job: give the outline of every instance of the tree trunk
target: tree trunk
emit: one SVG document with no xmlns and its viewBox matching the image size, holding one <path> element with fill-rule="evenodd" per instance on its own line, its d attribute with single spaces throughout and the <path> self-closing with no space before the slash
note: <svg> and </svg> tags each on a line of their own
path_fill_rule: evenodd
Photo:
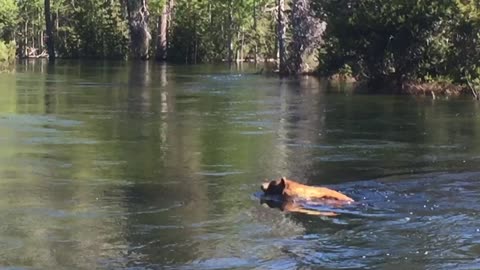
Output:
<svg viewBox="0 0 480 270">
<path fill-rule="evenodd" d="M 43 32 L 42 28 L 44 27 L 39 27 L 41 28 L 37 30 L 37 35 L 38 33 L 37 39 L 39 43 L 39 49 L 40 53 L 42 52 L 44 47 L 43 36 Z M 38 16 L 38 22 L 41 22 L 41 13 L 39 13 Z"/>
<path fill-rule="evenodd" d="M 244 33 L 243 28 L 242 26 L 241 35 L 240 56 L 240 61 L 244 62 L 245 61 L 244 56 Z"/>
<path fill-rule="evenodd" d="M 276 33 L 274 45 L 273 52 L 273 54 L 270 50 L 269 57 L 272 56 L 273 56 L 274 61 L 278 63 L 278 51 L 279 53 L 278 46 L 279 42 L 278 41 L 278 22 L 273 22 L 271 26 L 272 29 L 271 30 Z M 265 58 L 265 63 L 267 60 L 267 58 Z"/>
<path fill-rule="evenodd" d="M 229 0 L 228 15 L 228 34 L 227 32 L 228 38 L 227 42 L 228 50 L 228 62 L 231 63 L 232 63 L 233 50 L 232 37 L 233 35 L 232 30 L 233 32 L 232 25 L 233 21 L 232 8 L 232 0 Z"/>
<path fill-rule="evenodd" d="M 53 17 L 54 16 L 52 25 L 55 25 L 55 31 L 58 31 L 59 27 L 59 14 L 58 10 L 54 13 Z"/>
<path fill-rule="evenodd" d="M 195 64 L 197 63 L 197 18 L 196 11 L 194 11 L 193 20 L 193 46 L 192 59 L 192 63 Z"/>
<path fill-rule="evenodd" d="M 147 5 L 146 0 L 140 0 L 140 6 L 136 8 L 135 14 L 130 14 L 129 19 L 130 30 L 131 40 L 131 45 L 132 55 L 134 59 L 138 59 L 147 60 L 149 55 L 149 42 L 151 38 L 148 27 L 148 22 L 149 14 Z M 129 13 L 132 12 L 133 8 L 129 7 L 129 1 L 127 1 L 127 6 Z"/>
<path fill-rule="evenodd" d="M 165 61 L 167 58 L 168 40 L 167 42 L 168 34 L 168 25 L 170 17 L 171 4 L 170 1 L 166 1 L 163 8 L 161 16 L 159 18 L 159 30 L 157 42 L 157 46 L 156 59 L 159 61 Z"/>
<path fill-rule="evenodd" d="M 27 27 L 28 25 L 28 21 L 29 20 L 25 21 L 24 30 L 23 35 L 24 33 L 23 44 L 23 53 L 24 57 L 28 57 L 29 52 L 28 49 L 28 31 Z"/>
<path fill-rule="evenodd" d="M 43 51 L 44 43 L 44 38 L 43 31 L 40 31 L 40 39 L 39 37 L 40 41 L 40 47 Z"/>
<path fill-rule="evenodd" d="M 302 59 L 302 36 L 306 35 L 305 31 L 308 31 L 308 29 L 303 29 L 301 23 L 302 25 L 302 21 L 300 10 L 302 5 L 301 0 L 292 0 L 291 18 L 292 34 L 292 38 L 289 50 L 290 59 L 289 64 L 290 62 L 290 69 L 291 73 L 298 73 L 301 71 Z"/>
<path fill-rule="evenodd" d="M 49 62 L 54 62 L 55 60 L 55 53 L 54 42 L 53 27 L 51 18 L 50 5 L 50 0 L 44 0 L 45 21 L 46 25 L 46 29 L 47 41 L 46 39 L 48 53 L 49 57 Z"/>
<path fill-rule="evenodd" d="M 278 47 L 279 63 L 279 72 L 281 75 L 285 75 L 287 73 L 286 60 L 285 35 L 285 31 L 284 10 L 284 0 L 278 0 L 277 28 Z"/>
<path fill-rule="evenodd" d="M 31 34 L 32 44 L 32 48 L 36 48 L 36 44 L 35 39 L 36 38 L 35 31 L 35 27 L 34 20 L 32 20 L 31 25 L 32 30 Z"/>
<path fill-rule="evenodd" d="M 325 29 L 325 23 L 321 21 L 312 14 L 310 6 L 312 2 L 309 0 L 293 0 L 291 6 L 291 14 L 290 21 L 292 29 L 292 38 L 288 48 L 288 62 L 287 69 L 290 74 L 298 74 L 309 70 L 306 61 L 308 58 L 312 58 L 312 54 L 316 53 L 318 48 L 321 43 L 321 37 Z"/>
<path fill-rule="evenodd" d="M 258 36 L 257 27 L 257 23 L 256 8 L 257 10 L 256 4 L 256 0 L 254 0 L 253 3 L 253 21 L 254 39 L 254 63 L 257 64 L 258 45 Z"/>
</svg>

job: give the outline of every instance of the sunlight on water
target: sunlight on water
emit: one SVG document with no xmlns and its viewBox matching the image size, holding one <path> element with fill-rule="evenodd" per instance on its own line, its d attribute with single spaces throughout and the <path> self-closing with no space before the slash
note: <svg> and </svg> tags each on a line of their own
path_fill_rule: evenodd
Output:
<svg viewBox="0 0 480 270">
<path fill-rule="evenodd" d="M 55 66 L 27 63 L 18 64 L 16 74 L 0 74 L 0 263 L 0 267 L 15 269 L 105 269 L 122 268 L 145 269 L 335 269 L 476 269 L 480 264 L 480 185 L 480 120 L 478 103 L 471 100 L 432 100 L 425 98 L 355 95 L 340 92 L 315 78 L 283 79 L 254 75 L 255 68 L 234 69 L 221 66 L 168 66 L 151 63 L 59 62 Z M 354 204 L 341 208 L 323 205 L 305 205 L 309 210 L 338 212 L 335 218 L 286 213 L 259 202 L 260 182 L 283 176 L 314 185 L 326 185 L 356 199 Z"/>
</svg>

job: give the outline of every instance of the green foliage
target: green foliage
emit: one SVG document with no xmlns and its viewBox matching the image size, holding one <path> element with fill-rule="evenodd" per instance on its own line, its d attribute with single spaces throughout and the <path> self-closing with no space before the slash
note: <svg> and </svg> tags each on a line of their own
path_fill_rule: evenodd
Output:
<svg viewBox="0 0 480 270">
<path fill-rule="evenodd" d="M 18 18 L 18 8 L 14 0 L 0 0 L 0 40 L 10 40 L 13 38 L 13 34 Z"/>
<path fill-rule="evenodd" d="M 112 58 L 124 58 L 128 53 L 128 29 L 126 21 L 122 17 L 120 3 L 104 0 L 86 0 L 80 5 L 76 5 L 72 2 L 66 2 L 58 8 L 63 11 L 62 17 L 58 19 L 62 22 L 58 30 L 58 34 L 57 43 L 59 54 L 68 57 L 89 57 Z"/>
<path fill-rule="evenodd" d="M 152 0 L 148 2 L 149 12 L 150 10 L 150 15 L 154 17 L 158 17 L 162 15 L 162 10 L 164 6 L 164 5 L 168 4 L 166 2 L 166 0 Z"/>
<path fill-rule="evenodd" d="M 174 19 L 171 31 L 171 42 L 169 48 L 169 55 L 171 60 L 188 63 L 224 60 L 228 58 L 228 44 L 231 40 L 233 58 L 254 58 L 255 49 L 257 54 L 265 58 L 274 54 L 275 40 L 275 19 L 273 10 L 266 12 L 266 8 L 271 8 L 275 2 L 274 0 L 246 0 L 238 1 L 212 0 L 208 1 L 194 0 L 177 0 L 174 11 Z M 256 29 L 254 23 L 254 13 L 256 17 Z"/>
<path fill-rule="evenodd" d="M 168 60 L 192 63 L 228 59 L 230 43 L 233 58 L 254 58 L 255 53 L 261 58 L 271 57 L 275 55 L 275 0 L 173 0 L 174 7 L 169 14 L 170 18 L 168 33 Z M 61 57 L 74 58 L 124 58 L 132 53 L 132 21 L 142 2 L 138 0 L 85 0 L 79 1 L 57 0 L 51 2 L 51 19 L 54 26 L 54 34 L 56 54 Z M 22 57 L 34 51 L 38 54 L 46 49 L 44 0 L 0 0 L 0 40 L 16 40 L 19 47 L 18 51 Z M 163 7 L 167 4 L 167 0 L 146 1 L 148 8 L 148 28 L 151 29 L 150 53 L 156 52 L 159 20 L 163 13 Z"/>
<path fill-rule="evenodd" d="M 353 75 L 360 79 L 366 80 L 370 82 L 383 84 L 391 82 L 399 83 L 409 80 L 425 80 L 439 77 L 448 78 L 454 82 L 463 82 L 467 76 L 479 77 L 480 48 L 478 44 L 480 26 L 479 21 L 479 9 L 477 1 L 442 1 L 420 0 L 416 1 L 404 0 L 385 1 L 379 0 L 365 0 L 361 1 L 349 0 L 315 0 L 316 13 L 327 22 L 327 29 L 324 38 L 324 44 L 320 52 L 320 71 L 326 75 L 336 73 L 346 65 L 351 66 Z"/>
<path fill-rule="evenodd" d="M 41 45 L 40 45 L 43 41 L 42 33 L 43 33 L 45 29 L 44 9 L 44 0 L 17 0 L 17 6 L 19 11 L 16 28 L 16 34 L 15 39 L 18 40 L 18 44 L 20 47 L 22 56 L 27 53 L 27 47 L 38 48 L 42 51 Z"/>
<path fill-rule="evenodd" d="M 6 43 L 2 41 L 0 41 L 0 68 L 2 69 L 10 65 L 14 64 L 15 60 L 16 45 L 15 42 L 11 41 L 8 43 Z"/>
<path fill-rule="evenodd" d="M 448 51 L 448 64 L 455 79 L 460 78 L 466 81 L 478 81 L 480 78 L 480 24 L 480 5 L 475 1 L 471 1 L 467 2 L 458 0 L 454 2 L 456 3 L 455 10 L 456 14 L 454 23 L 452 27 L 454 35 L 452 37 L 452 49 Z M 476 83 L 477 87 L 480 83 Z"/>
</svg>

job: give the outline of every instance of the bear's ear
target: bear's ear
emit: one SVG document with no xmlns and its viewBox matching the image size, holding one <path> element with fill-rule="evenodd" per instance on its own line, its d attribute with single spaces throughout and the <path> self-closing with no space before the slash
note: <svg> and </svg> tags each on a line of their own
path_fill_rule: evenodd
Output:
<svg viewBox="0 0 480 270">
<path fill-rule="evenodd" d="M 287 181 L 286 177 L 281 177 L 280 181 L 280 185 L 282 186 L 283 189 L 286 185 L 286 179 Z"/>
</svg>

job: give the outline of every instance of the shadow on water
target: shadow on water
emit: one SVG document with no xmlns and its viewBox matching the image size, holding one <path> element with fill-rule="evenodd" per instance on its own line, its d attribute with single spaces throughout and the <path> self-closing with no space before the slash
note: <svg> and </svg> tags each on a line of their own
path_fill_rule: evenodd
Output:
<svg viewBox="0 0 480 270">
<path fill-rule="evenodd" d="M 349 93 L 330 91 L 326 83 L 313 78 L 285 79 L 252 75 L 249 68 L 228 70 L 212 66 L 169 66 L 150 63 L 92 62 L 59 62 L 51 69 L 40 63 L 20 64 L 16 74 L 0 74 L 0 263 L 0 267 L 47 269 L 133 268 L 138 269 L 401 269 L 473 269 L 480 264 L 479 180 L 480 176 L 480 120 L 478 103 L 470 100 L 431 100 L 406 97 L 353 95 Z M 263 179 L 284 176 L 313 185 L 325 185 L 353 197 L 358 202 L 342 209 L 316 205 L 304 206 L 317 211 L 335 210 L 341 214 L 335 218 L 281 212 L 261 205 L 254 195 Z"/>
</svg>

